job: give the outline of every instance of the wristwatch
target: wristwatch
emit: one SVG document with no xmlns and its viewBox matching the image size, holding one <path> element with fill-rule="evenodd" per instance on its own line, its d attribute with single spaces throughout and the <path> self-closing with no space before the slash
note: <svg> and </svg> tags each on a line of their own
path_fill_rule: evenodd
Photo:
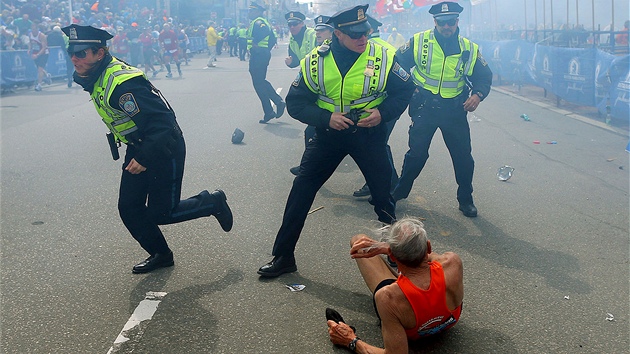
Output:
<svg viewBox="0 0 630 354">
<path fill-rule="evenodd" d="M 481 99 L 479 100 L 483 100 L 484 96 L 483 93 L 482 93 L 478 91 L 473 94 L 475 94 Z"/>
<path fill-rule="evenodd" d="M 353 352 L 356 351 L 356 344 L 360 339 L 359 337 L 355 337 L 348 345 L 349 349 L 353 351 Z"/>
</svg>

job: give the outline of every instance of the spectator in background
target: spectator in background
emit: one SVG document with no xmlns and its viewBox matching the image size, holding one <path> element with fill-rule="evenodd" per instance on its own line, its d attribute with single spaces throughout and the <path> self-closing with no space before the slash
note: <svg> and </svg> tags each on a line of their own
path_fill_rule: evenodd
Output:
<svg viewBox="0 0 630 354">
<path fill-rule="evenodd" d="M 68 38 L 64 35 L 59 26 L 54 26 L 52 31 L 48 35 L 47 39 L 47 43 L 49 47 L 60 47 L 63 51 L 66 62 L 66 72 L 67 86 L 68 88 L 72 87 L 73 80 L 72 75 L 74 71 L 74 68 L 71 60 L 67 53 L 67 44 Z"/>
<path fill-rule="evenodd" d="M 34 23 L 29 19 L 29 15 L 27 13 L 23 13 L 22 17 L 14 20 L 13 24 L 17 31 L 18 36 L 20 41 L 20 48 L 15 49 L 23 49 L 28 48 L 29 40 L 29 31 Z"/>
<path fill-rule="evenodd" d="M 397 49 L 404 45 L 406 42 L 405 38 L 398 32 L 396 28 L 392 28 L 392 32 L 388 38 L 387 39 L 387 43 L 391 44 L 393 46 Z"/>
<path fill-rule="evenodd" d="M 617 46 L 626 46 L 626 48 L 629 44 L 628 40 L 630 28 L 630 20 L 625 20 L 624 25 L 623 33 L 620 33 L 615 36 L 615 42 Z"/>
<path fill-rule="evenodd" d="M 207 64 L 205 68 L 216 67 L 215 63 L 216 59 L 218 45 L 217 44 L 220 38 L 215 29 L 215 23 L 212 21 L 210 21 L 208 29 L 206 31 L 206 36 L 208 48 L 208 56 L 209 56 Z"/>
</svg>

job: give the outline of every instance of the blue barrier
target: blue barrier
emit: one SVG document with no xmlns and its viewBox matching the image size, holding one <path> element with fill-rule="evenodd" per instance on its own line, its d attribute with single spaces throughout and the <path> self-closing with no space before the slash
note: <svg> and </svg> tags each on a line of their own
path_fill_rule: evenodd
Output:
<svg viewBox="0 0 630 354">
<path fill-rule="evenodd" d="M 19 50 L 15 51 L 0 51 L 1 62 L 0 69 L 0 84 L 3 88 L 12 87 L 16 85 L 31 85 L 35 83 L 37 79 L 37 68 L 32 59 L 26 50 Z M 64 51 L 61 47 L 50 47 L 46 70 L 53 78 L 66 77 L 66 55 Z"/>
<path fill-rule="evenodd" d="M 480 45 L 482 53 L 493 72 L 503 80 L 520 84 L 532 84 L 543 88 L 560 98 L 568 102 L 595 107 L 602 113 L 606 114 L 609 109 L 611 116 L 622 119 L 628 119 L 630 112 L 630 74 L 629 55 L 616 56 L 594 48 L 565 48 L 540 45 L 520 40 L 510 40 L 506 41 L 475 41 Z"/>
<path fill-rule="evenodd" d="M 207 41 L 205 37 L 189 37 L 190 44 L 189 42 L 188 48 L 191 52 L 196 53 L 201 52 L 207 50 Z"/>
</svg>

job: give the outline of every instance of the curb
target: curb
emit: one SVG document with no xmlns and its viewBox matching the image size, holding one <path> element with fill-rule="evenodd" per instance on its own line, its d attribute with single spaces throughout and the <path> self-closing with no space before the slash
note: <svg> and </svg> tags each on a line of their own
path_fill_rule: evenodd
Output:
<svg viewBox="0 0 630 354">
<path fill-rule="evenodd" d="M 563 115 L 567 117 L 593 126 L 618 134 L 625 135 L 629 135 L 626 131 L 613 127 L 603 122 L 578 114 L 574 112 L 559 108 L 554 106 L 554 105 L 532 99 L 522 96 L 518 94 L 502 88 L 492 87 L 492 90 L 512 97 L 538 106 L 559 114 Z"/>
</svg>

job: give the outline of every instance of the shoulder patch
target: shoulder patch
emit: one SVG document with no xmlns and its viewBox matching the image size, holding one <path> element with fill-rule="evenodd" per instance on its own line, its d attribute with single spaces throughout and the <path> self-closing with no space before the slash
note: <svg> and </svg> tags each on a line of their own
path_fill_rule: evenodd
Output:
<svg viewBox="0 0 630 354">
<path fill-rule="evenodd" d="M 393 65 L 392 69 L 392 73 L 399 77 L 404 81 L 406 82 L 410 77 L 410 74 L 402 67 L 397 62 Z"/>
<path fill-rule="evenodd" d="M 122 95 L 121 96 L 119 100 L 119 105 L 122 110 L 130 117 L 132 117 L 138 113 L 140 112 L 140 110 L 134 97 L 132 93 L 126 93 Z"/>
<path fill-rule="evenodd" d="M 407 41 L 404 45 L 399 48 L 398 50 L 401 54 L 405 52 L 411 47 L 410 42 L 411 41 Z"/>
<path fill-rule="evenodd" d="M 301 83 L 302 76 L 302 72 L 300 71 L 297 76 L 292 83 L 293 86 L 295 87 L 299 86 L 300 81 Z"/>
</svg>

